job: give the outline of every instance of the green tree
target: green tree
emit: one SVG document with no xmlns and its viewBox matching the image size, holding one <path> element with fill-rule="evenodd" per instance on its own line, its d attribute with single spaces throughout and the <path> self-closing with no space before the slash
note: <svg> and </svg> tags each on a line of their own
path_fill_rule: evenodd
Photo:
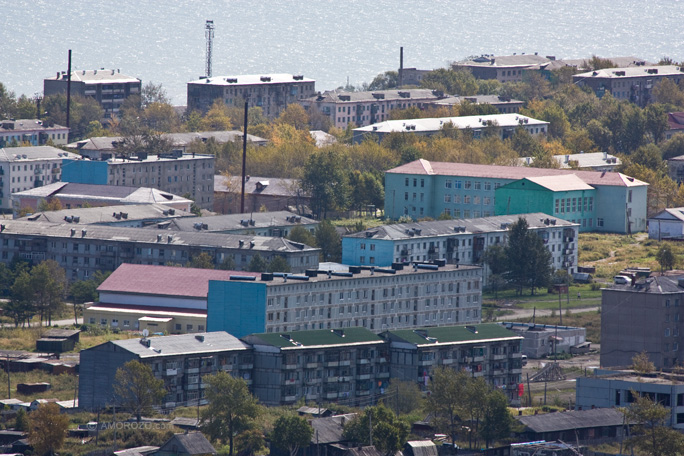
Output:
<svg viewBox="0 0 684 456">
<path fill-rule="evenodd" d="M 661 274 L 663 274 L 665 270 L 672 270 L 674 267 L 676 262 L 676 258 L 669 243 L 663 243 L 656 253 L 656 259 L 661 267 Z"/>
<path fill-rule="evenodd" d="M 264 272 L 267 270 L 268 264 L 264 258 L 258 253 L 253 256 L 248 265 L 247 270 L 251 272 Z"/>
<path fill-rule="evenodd" d="M 437 429 L 451 437 L 452 445 L 457 441 L 457 427 L 460 422 L 461 405 L 465 392 L 465 386 L 468 379 L 468 375 L 464 370 L 454 374 L 454 370 L 447 367 L 439 367 L 433 371 L 429 386 L 430 390 L 430 395 L 427 402 L 427 410 L 434 416 Z"/>
<path fill-rule="evenodd" d="M 480 429 L 480 436 L 484 439 L 486 448 L 490 447 L 490 442 L 499 439 L 507 438 L 510 434 L 512 418 L 508 410 L 508 401 L 504 393 L 498 390 L 490 390 L 484 403 L 482 425 Z"/>
<path fill-rule="evenodd" d="M 290 231 L 288 238 L 291 241 L 301 243 L 309 246 L 316 247 L 316 240 L 313 234 L 307 229 L 301 226 L 294 226 Z"/>
<path fill-rule="evenodd" d="M 423 404 L 423 400 L 421 392 L 416 382 L 410 381 L 405 381 L 397 379 L 391 379 L 390 384 L 387 390 L 387 399 L 383 399 L 383 404 L 393 410 L 397 416 L 408 414 L 416 410 L 421 408 Z"/>
<path fill-rule="evenodd" d="M 28 271 L 22 271 L 15 280 L 11 288 L 10 296 L 10 300 L 3 305 L 3 313 L 14 321 L 16 327 L 29 321 L 35 313 L 35 308 L 33 304 L 33 290 L 31 284 L 31 277 Z"/>
<path fill-rule="evenodd" d="M 207 269 L 214 269 L 214 261 L 210 254 L 206 252 L 201 252 L 201 253 L 192 257 L 190 262 L 188 266 L 192 268 Z"/>
<path fill-rule="evenodd" d="M 224 270 L 234 270 L 236 269 L 236 265 L 234 257 L 231 255 L 227 255 L 223 260 L 219 266 L 218 265 L 217 269 Z"/>
<path fill-rule="evenodd" d="M 66 283 L 65 272 L 55 260 L 46 260 L 33 267 L 29 272 L 24 271 L 18 275 L 12 287 L 11 298 L 16 304 L 15 310 L 22 306 L 40 315 L 40 321 L 51 324 L 53 314 L 57 313 L 63 305 L 63 300 Z"/>
<path fill-rule="evenodd" d="M 640 373 L 647 374 L 651 373 L 655 371 L 655 367 L 654 363 L 650 361 L 649 357 L 645 350 L 635 355 L 632 359 L 632 369 L 636 372 Z"/>
<path fill-rule="evenodd" d="M 170 105 L 171 100 L 170 100 L 166 91 L 161 83 L 157 84 L 151 81 L 149 81 L 143 85 L 141 92 L 141 107 L 145 108 L 153 103 L 167 104 Z"/>
<path fill-rule="evenodd" d="M 253 456 L 257 454 L 263 454 L 262 451 L 266 444 L 264 434 L 260 429 L 252 428 L 238 434 L 235 439 L 235 446 L 238 453 L 248 456 Z"/>
<path fill-rule="evenodd" d="M 374 446 L 380 451 L 386 454 L 392 454 L 402 448 L 408 437 L 410 429 L 407 424 L 397 418 L 391 410 L 382 405 L 365 408 L 364 413 L 349 421 L 344 427 L 343 434 L 344 439 L 358 444 L 369 445 L 370 441 L 369 429 L 371 430 Z"/>
<path fill-rule="evenodd" d="M 141 420 L 142 414 L 150 412 L 153 406 L 159 404 L 165 396 L 166 392 L 163 380 L 155 378 L 153 371 L 150 367 L 137 360 L 131 360 L 118 369 L 117 369 L 114 380 L 113 387 L 118 404 L 135 415 L 138 422 Z"/>
<path fill-rule="evenodd" d="M 532 295 L 536 288 L 548 286 L 550 282 L 552 271 L 552 258 L 551 254 L 544 244 L 542 239 L 535 233 L 529 230 L 528 222 L 520 217 L 517 222 L 513 223 L 509 229 L 508 241 L 505 248 L 507 269 L 505 276 L 510 283 L 514 284 L 519 294 L 521 295 L 524 287 L 529 287 Z"/>
<path fill-rule="evenodd" d="M 78 323 L 78 316 L 79 312 L 87 302 L 96 301 L 98 298 L 97 288 L 99 285 L 93 280 L 80 280 L 72 283 L 68 288 L 73 300 L 73 304 L 75 323 Z"/>
<path fill-rule="evenodd" d="M 625 415 L 626 421 L 633 424 L 630 428 L 631 436 L 628 440 L 628 445 L 640 453 L 655 456 L 676 456 L 681 454 L 684 447 L 684 436 L 677 431 L 668 427 L 666 423 L 671 414 L 670 409 L 653 401 L 648 396 L 640 396 L 635 390 L 630 393 L 635 399 L 628 408 L 621 410 Z"/>
<path fill-rule="evenodd" d="M 209 405 L 202 411 L 202 430 L 208 434 L 212 440 L 224 443 L 229 442 L 229 455 L 232 456 L 234 452 L 234 440 L 237 435 L 251 428 L 255 419 L 260 415 L 260 408 L 256 400 L 249 391 L 247 384 L 243 379 L 232 377 L 229 373 L 219 372 L 205 378 L 208 386 L 204 392 Z"/>
<path fill-rule="evenodd" d="M 315 230 L 316 245 L 321 249 L 321 260 L 326 262 L 330 261 L 337 262 L 341 261 L 342 246 L 341 245 L 341 239 L 334 226 L 327 220 L 323 220 L 318 225 Z"/>
<path fill-rule="evenodd" d="M 266 270 L 268 272 L 279 272 L 288 273 L 291 269 L 289 264 L 286 259 L 282 256 L 276 254 L 268 264 Z"/>
<path fill-rule="evenodd" d="M 669 128 L 667 111 L 662 104 L 654 103 L 649 105 L 644 109 L 645 115 L 646 129 L 655 143 L 658 144 L 664 136 L 665 131 Z"/>
<path fill-rule="evenodd" d="M 301 183 L 304 191 L 311 195 L 311 203 L 314 214 L 319 218 L 326 218 L 329 210 L 346 210 L 350 191 L 348 171 L 350 167 L 346 153 L 342 147 L 331 146 L 315 152 L 310 156 L 304 167 L 304 172 Z"/>
<path fill-rule="evenodd" d="M 272 442 L 276 448 L 289 451 L 290 456 L 296 456 L 300 448 L 310 445 L 313 429 L 304 418 L 296 415 L 285 415 L 280 417 L 275 421 L 273 430 L 270 437 Z"/>
<path fill-rule="evenodd" d="M 29 442 L 33 447 L 35 455 L 52 455 L 63 446 L 67 433 L 70 421 L 68 416 L 60 414 L 60 409 L 58 405 L 54 403 L 40 404 L 36 410 L 32 412 L 29 418 L 29 434 L 28 438 Z"/>
<path fill-rule="evenodd" d="M 366 90 L 373 91 L 382 90 L 386 90 L 398 87 L 399 80 L 399 76 L 397 71 L 390 70 L 383 73 L 377 75 L 368 86 Z"/>
<path fill-rule="evenodd" d="M 24 408 L 20 408 L 17 412 L 15 419 L 15 423 L 14 428 L 18 431 L 28 431 L 30 428 L 30 424 L 27 413 Z"/>
</svg>

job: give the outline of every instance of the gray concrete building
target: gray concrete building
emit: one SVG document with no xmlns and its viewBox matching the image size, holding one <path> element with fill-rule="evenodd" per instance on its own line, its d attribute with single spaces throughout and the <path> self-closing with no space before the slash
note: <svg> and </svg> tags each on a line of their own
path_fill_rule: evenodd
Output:
<svg viewBox="0 0 684 456">
<path fill-rule="evenodd" d="M 248 102 L 250 108 L 259 106 L 265 116 L 272 119 L 278 116 L 282 110 L 286 108 L 288 104 L 296 103 L 315 94 L 315 80 L 307 78 L 301 75 L 283 74 L 266 74 L 262 75 L 246 75 L 207 77 L 187 83 L 187 112 L 189 113 L 195 110 L 206 112 L 216 100 L 221 100 L 228 106 L 236 106 L 243 109 L 244 101 Z"/>
<path fill-rule="evenodd" d="M 99 160 L 93 160 L 68 158 L 63 160 L 62 181 L 73 183 L 122 186 L 152 187 L 177 195 L 189 195 L 200 208 L 212 210 L 215 167 L 215 155 L 183 154 L 181 150 L 173 150 L 168 153 L 157 155 L 140 154 L 136 157 L 113 156 Z"/>
<path fill-rule="evenodd" d="M 60 181 L 63 170 L 64 162 L 79 156 L 50 146 L 32 146 L 28 147 L 0 148 L 0 212 L 11 212 L 14 208 L 11 194 L 32 189 Z"/>
<path fill-rule="evenodd" d="M 252 345 L 254 352 L 253 392 L 264 405 L 291 405 L 302 399 L 314 402 L 336 402 L 351 406 L 373 405 L 389 383 L 390 372 L 388 347 L 384 340 L 366 328 L 345 328 L 341 329 L 255 334 L 244 337 L 244 341 Z"/>
<path fill-rule="evenodd" d="M 202 378 L 221 371 L 245 379 L 250 385 L 253 366 L 252 350 L 249 345 L 224 332 L 206 333 L 156 337 L 147 337 L 107 342 L 80 352 L 79 399 L 79 407 L 89 411 L 95 411 L 110 405 L 117 405 L 113 387 L 115 372 L 127 362 L 136 360 L 150 367 L 157 379 L 162 379 L 167 393 L 162 402 L 164 408 L 205 404 L 204 393 L 206 386 Z"/>
<path fill-rule="evenodd" d="M 434 369 L 444 366 L 452 368 L 456 371 L 465 370 L 475 378 L 482 377 L 491 385 L 504 391 L 511 402 L 518 401 L 518 385 L 521 380 L 522 367 L 521 360 L 521 336 L 496 324 L 441 327 L 437 328 L 433 327 L 416 329 L 392 330 L 381 333 L 382 337 L 389 341 L 391 360 L 391 377 L 407 381 L 417 382 L 426 390 Z"/>
<path fill-rule="evenodd" d="M 79 70 L 71 72 L 71 94 L 95 99 L 104 109 L 104 117 L 109 118 L 117 114 L 124 100 L 131 95 L 140 95 L 142 83 L 140 79 L 122 74 L 119 70 L 101 68 L 97 70 Z M 56 77 L 44 78 L 44 93 L 46 97 L 54 94 L 67 92 L 68 76 L 65 72 L 57 72 Z"/>
<path fill-rule="evenodd" d="M 0 226 L 0 262 L 8 264 L 15 258 L 36 264 L 47 259 L 55 260 L 66 271 L 68 280 L 88 279 L 95 271 L 112 271 L 123 263 L 162 265 L 169 263 L 184 265 L 200 254 L 206 253 L 217 266 L 230 257 L 234 260 L 236 269 L 245 270 L 254 256 L 258 254 L 268 262 L 278 255 L 285 258 L 294 274 L 318 266 L 319 249 L 288 241 L 284 238 L 248 235 L 236 235 L 199 232 L 159 232 L 147 229 L 93 225 L 83 225 L 73 220 L 58 223 L 6 220 Z"/>
<path fill-rule="evenodd" d="M 38 119 L 18 119 L 16 120 L 4 120 L 0 121 L 0 148 L 5 147 L 20 146 L 28 144 L 35 146 L 41 146 L 50 143 L 53 145 L 65 145 L 68 141 L 69 128 L 54 124 L 50 125 Z"/>
<path fill-rule="evenodd" d="M 668 409 L 667 425 L 679 430 L 684 430 L 684 378 L 677 376 L 653 374 L 649 375 L 639 374 L 629 371 L 589 377 L 577 377 L 576 382 L 576 408 L 583 410 L 595 408 L 607 408 L 628 407 L 635 401 L 635 395 L 646 396 L 655 402 L 659 403 Z"/>
<path fill-rule="evenodd" d="M 655 276 L 636 280 L 624 285 L 615 284 L 602 290 L 601 319 L 601 349 L 600 364 L 602 368 L 626 368 L 631 366 L 633 357 L 640 353 L 645 352 L 658 370 L 669 370 L 682 363 L 680 352 L 682 322 L 680 306 L 684 299 L 684 275 L 670 275 L 668 276 Z"/>
<path fill-rule="evenodd" d="M 584 328 L 563 326 L 559 325 L 548 325 L 529 323 L 503 322 L 501 325 L 523 337 L 522 346 L 522 353 L 530 358 L 534 358 L 553 357 L 554 354 L 571 353 L 571 349 L 586 342 L 586 329 Z"/>
</svg>

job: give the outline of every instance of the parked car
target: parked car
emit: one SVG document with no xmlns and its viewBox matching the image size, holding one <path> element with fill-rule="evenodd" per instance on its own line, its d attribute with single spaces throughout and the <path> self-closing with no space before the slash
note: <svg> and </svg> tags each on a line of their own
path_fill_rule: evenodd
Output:
<svg viewBox="0 0 684 456">
<path fill-rule="evenodd" d="M 631 282 L 631 278 L 626 276 L 621 276 L 619 275 L 614 277 L 614 283 L 617 284 L 628 284 Z"/>
<path fill-rule="evenodd" d="M 573 280 L 578 283 L 591 283 L 593 279 L 590 273 L 578 272 L 573 274 Z"/>
</svg>

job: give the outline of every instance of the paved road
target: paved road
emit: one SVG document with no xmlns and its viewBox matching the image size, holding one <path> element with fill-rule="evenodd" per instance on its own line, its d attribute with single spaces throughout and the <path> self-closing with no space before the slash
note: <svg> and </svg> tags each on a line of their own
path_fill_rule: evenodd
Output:
<svg viewBox="0 0 684 456">
<path fill-rule="evenodd" d="M 513 319 L 531 318 L 535 313 L 534 309 L 504 309 L 513 313 L 504 316 L 498 317 L 498 320 Z M 570 309 L 572 313 L 591 312 L 595 312 L 600 309 L 600 305 L 595 306 L 586 307 L 578 308 L 574 308 Z M 557 316 L 557 309 L 536 309 L 536 316 L 542 317 L 543 316 L 549 316 L 555 311 Z"/>
</svg>

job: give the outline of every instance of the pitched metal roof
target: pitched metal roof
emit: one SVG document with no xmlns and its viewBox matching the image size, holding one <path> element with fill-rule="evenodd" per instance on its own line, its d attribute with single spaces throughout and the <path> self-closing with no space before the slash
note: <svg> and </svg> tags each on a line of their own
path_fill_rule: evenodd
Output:
<svg viewBox="0 0 684 456">
<path fill-rule="evenodd" d="M 123 263 L 96 289 L 99 293 L 106 292 L 180 297 L 207 298 L 209 280 L 229 281 L 231 275 L 235 275 L 259 277 L 259 273 L 243 271 L 238 272 L 232 271 L 152 265 L 144 265 Z"/>
<path fill-rule="evenodd" d="M 50 146 L 31 146 L 27 147 L 0 148 L 0 162 L 18 162 L 36 160 L 46 160 L 50 159 L 55 160 L 60 160 L 66 158 L 76 159 L 81 157 L 79 155 Z"/>
<path fill-rule="evenodd" d="M 432 162 L 422 159 L 414 161 L 386 171 L 389 174 L 435 175 L 452 176 L 473 177 L 514 180 L 525 178 L 544 176 L 558 176 L 570 174 L 574 174 L 588 184 L 594 186 L 614 186 L 631 187 L 648 185 L 647 183 L 623 174 L 615 172 L 601 172 L 574 170 L 550 169 L 519 166 L 503 166 L 445 162 Z"/>
<path fill-rule="evenodd" d="M 464 129 L 468 128 L 476 130 L 490 127 L 494 123 L 499 127 L 517 127 L 523 123 L 527 126 L 544 126 L 549 125 L 549 122 L 536 119 L 519 114 L 488 114 L 490 115 L 446 117 L 436 118 L 426 118 L 395 120 L 389 120 L 354 129 L 355 132 L 392 133 L 393 132 L 436 132 L 442 129 L 445 124 L 451 124 L 458 129 Z"/>
<path fill-rule="evenodd" d="M 202 79 L 195 80 L 188 83 L 189 84 L 205 84 L 227 86 L 256 85 L 267 85 L 287 83 L 308 83 L 315 82 L 315 80 L 309 78 L 293 79 L 296 77 L 291 74 L 263 74 L 259 75 L 244 75 L 222 76 L 218 76 Z M 235 80 L 235 82 L 229 82 L 229 80 Z"/>
<path fill-rule="evenodd" d="M 247 341 L 256 345 L 269 345 L 283 349 L 292 349 L 325 346 L 360 344 L 368 344 L 383 343 L 384 340 L 366 328 L 358 327 L 350 327 L 350 328 L 327 330 L 318 330 L 298 331 L 278 333 L 270 333 L 252 334 L 243 338 Z"/>
<path fill-rule="evenodd" d="M 172 437 L 159 448 L 159 453 L 168 452 L 175 454 L 201 455 L 206 454 L 216 454 L 216 450 L 201 432 L 189 432 L 191 433 L 180 434 L 176 434 Z"/>
<path fill-rule="evenodd" d="M 364 102 L 377 102 L 379 94 L 384 101 L 393 100 L 399 101 L 402 100 L 411 100 L 422 99 L 435 100 L 441 98 L 430 89 L 401 89 L 349 92 L 337 89 L 328 91 L 316 96 L 305 99 L 308 102 L 324 102 L 341 103 Z"/>
<path fill-rule="evenodd" d="M 301 216 L 288 211 L 277 211 L 273 212 L 258 212 L 242 214 L 232 214 L 198 217 L 180 218 L 176 218 L 162 228 L 177 231 L 200 231 L 205 232 L 239 230 L 251 230 L 260 228 L 307 225 L 317 225 L 319 222 L 313 219 Z M 158 225 L 151 225 L 150 229 L 159 229 Z"/>
<path fill-rule="evenodd" d="M 253 252 L 291 252 L 314 251 L 318 249 L 277 237 L 199 232 L 176 232 L 172 234 L 164 235 L 148 229 L 140 228 L 92 225 L 76 227 L 72 224 L 66 223 L 33 222 L 13 220 L 7 220 L 2 222 L 4 227 L 3 234 L 42 236 L 47 238 L 68 239 L 78 239 L 85 238 L 106 241 L 120 241 L 134 243 L 177 246 L 181 245 L 209 247 L 231 249 L 242 249 Z"/>
<path fill-rule="evenodd" d="M 530 229 L 540 229 L 558 227 L 566 227 L 579 226 L 574 223 L 542 213 L 531 213 L 529 214 L 506 215 L 469 219 L 440 220 L 434 221 L 414 222 L 401 224 L 385 225 L 368 229 L 364 231 L 344 236 L 346 238 L 364 238 L 376 240 L 391 240 L 416 239 L 440 236 L 455 236 L 458 232 L 467 233 L 476 233 L 507 232 L 508 225 L 517 222 L 519 218 L 526 220 Z M 457 232 L 456 228 L 463 229 Z"/>
<path fill-rule="evenodd" d="M 314 431 L 311 440 L 312 443 L 326 444 L 337 443 L 344 441 L 342 436 L 344 425 L 356 417 L 358 415 L 353 413 L 347 414 L 321 418 L 316 418 L 310 421 Z"/>
<path fill-rule="evenodd" d="M 588 185 L 574 174 L 567 174 L 569 175 L 553 176 L 540 176 L 530 177 L 525 179 L 551 191 L 557 192 L 564 191 L 587 190 L 593 190 L 594 188 Z"/>
<path fill-rule="evenodd" d="M 253 194 L 277 196 L 296 196 L 299 192 L 301 196 L 308 197 L 307 193 L 302 193 L 301 188 L 300 181 L 295 179 L 250 176 L 245 183 L 245 194 Z M 232 176 L 214 175 L 214 192 L 240 193 L 241 189 L 241 176 Z M 268 182 L 268 185 L 264 186 L 263 182 Z"/>
<path fill-rule="evenodd" d="M 430 440 L 422 440 L 418 441 L 407 441 L 406 444 L 414 456 L 438 456 L 438 450 L 436 445 Z"/>
<path fill-rule="evenodd" d="M 82 198 L 95 199 L 113 204 L 118 203 L 122 204 L 155 203 L 163 204 L 174 203 L 191 203 L 188 199 L 155 188 L 143 187 L 134 187 L 107 185 L 86 184 L 62 182 L 54 183 L 20 192 L 13 193 L 13 196 L 44 198 L 51 197 L 66 198 Z"/>
<path fill-rule="evenodd" d="M 624 416 L 619 410 L 612 408 L 598 408 L 588 410 L 559 412 L 527 416 L 515 416 L 516 419 L 526 426 L 527 429 L 537 433 L 550 432 L 555 432 L 578 429 L 587 428 L 611 426 L 621 426 L 624 422 Z"/>
<path fill-rule="evenodd" d="M 191 213 L 176 209 L 170 215 L 168 206 L 159 204 L 134 204 L 129 205 L 118 205 L 83 208 L 65 209 L 54 211 L 39 212 L 14 220 L 31 221 L 38 221 L 56 223 L 68 222 L 72 225 L 81 225 L 98 224 L 102 225 L 124 223 L 136 221 L 152 220 L 156 221 L 184 217 L 196 217 Z M 124 219 L 122 214 L 126 214 Z"/>
<path fill-rule="evenodd" d="M 680 66 L 672 65 L 658 65 L 654 66 L 634 66 L 615 68 L 609 68 L 586 72 L 573 75 L 573 80 L 594 79 L 613 79 L 641 77 L 667 76 L 678 75 L 682 75 L 683 71 Z M 649 71 L 655 71 L 658 73 L 649 73 Z"/>
<path fill-rule="evenodd" d="M 416 329 L 394 330 L 387 331 L 383 334 L 387 335 L 391 340 L 407 342 L 419 346 L 430 346 L 461 343 L 467 343 L 481 341 L 523 339 L 518 334 L 503 327 L 497 324 L 480 324 L 478 325 L 435 327 Z"/>
<path fill-rule="evenodd" d="M 248 350 L 250 346 L 224 331 L 152 337 L 147 338 L 150 342 L 150 348 L 140 342 L 140 338 L 112 341 L 86 350 L 97 350 L 110 343 L 141 358 L 151 358 L 163 356 L 171 356 L 189 354 L 213 353 L 231 350 Z"/>
<path fill-rule="evenodd" d="M 97 70 L 80 70 L 72 71 L 71 76 L 71 82 L 83 82 L 87 84 L 120 83 L 130 83 L 141 82 L 140 79 L 121 74 L 119 70 L 109 69 L 101 69 Z M 67 80 L 67 74 L 60 74 L 59 76 L 46 78 L 44 80 Z"/>
</svg>

